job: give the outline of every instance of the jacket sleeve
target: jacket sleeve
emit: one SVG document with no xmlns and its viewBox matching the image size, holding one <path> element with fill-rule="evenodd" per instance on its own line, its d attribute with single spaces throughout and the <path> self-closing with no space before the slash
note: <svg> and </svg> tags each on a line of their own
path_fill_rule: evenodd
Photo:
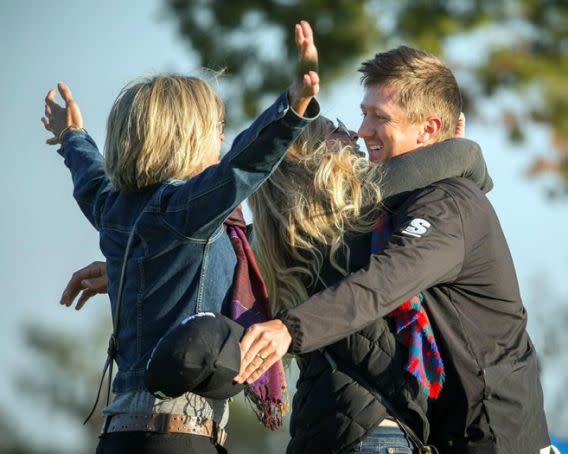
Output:
<svg viewBox="0 0 568 454">
<path fill-rule="evenodd" d="M 210 167 L 189 180 L 174 182 L 164 186 L 159 203 L 163 221 L 173 230 L 184 237 L 206 238 L 214 232 L 234 209 L 256 190 L 270 175 L 284 157 L 288 148 L 300 134 L 304 128 L 319 115 L 319 106 L 314 99 L 310 105 L 305 117 L 298 116 L 288 104 L 287 93 L 283 93 L 274 104 L 260 115 L 248 129 L 238 135 L 231 149 L 223 158 L 219 164 Z"/>
<path fill-rule="evenodd" d="M 89 135 L 82 131 L 69 131 L 64 136 L 61 148 L 57 152 L 64 157 L 65 165 L 70 169 L 74 188 L 73 195 L 82 211 L 92 225 L 98 230 L 103 206 L 108 195 L 112 190 L 112 186 L 105 173 L 103 157 L 99 152 L 95 142 Z"/>
<path fill-rule="evenodd" d="M 291 349 L 296 354 L 306 353 L 330 344 L 361 329 L 373 321 L 387 314 L 411 297 L 423 290 L 436 285 L 453 282 L 460 273 L 464 258 L 464 244 L 462 220 L 458 206 L 453 197 L 442 187 L 435 185 L 419 191 L 411 196 L 393 217 L 393 234 L 385 249 L 377 254 L 371 255 L 368 267 L 350 275 L 336 285 L 316 294 L 297 307 L 280 312 L 278 316 L 287 326 L 293 338 Z"/>
<path fill-rule="evenodd" d="M 447 178 L 462 177 L 469 179 L 481 190 L 485 193 L 489 192 L 493 187 L 493 182 L 490 176 L 479 145 L 475 142 L 465 139 L 450 139 L 396 157 L 383 164 L 380 173 L 381 192 L 387 206 L 392 204 L 396 205 L 403 201 L 415 190 L 426 187 L 436 182 Z"/>
</svg>

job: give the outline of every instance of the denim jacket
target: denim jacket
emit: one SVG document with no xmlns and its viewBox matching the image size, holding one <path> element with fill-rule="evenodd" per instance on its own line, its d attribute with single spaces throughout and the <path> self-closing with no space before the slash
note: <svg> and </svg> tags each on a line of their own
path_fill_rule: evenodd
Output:
<svg viewBox="0 0 568 454">
<path fill-rule="evenodd" d="M 290 107 L 285 93 L 246 130 L 236 138 L 231 149 L 220 162 L 188 180 L 171 180 L 139 192 L 121 192 L 114 189 L 104 171 L 103 159 L 91 137 L 79 131 L 65 134 L 60 152 L 72 174 L 75 198 L 84 214 L 100 234 L 100 247 L 107 261 L 108 289 L 114 318 L 118 287 L 126 243 L 133 229 L 135 233 L 128 258 L 118 328 L 118 372 L 113 384 L 114 393 L 142 390 L 144 369 L 153 348 L 161 336 L 189 315 L 202 311 L 223 311 L 227 306 L 233 281 L 236 258 L 223 223 L 230 213 L 266 180 L 285 155 L 287 149 L 310 121 L 317 117 L 319 107 L 314 100 L 310 106 L 311 118 L 300 118 Z"/>
</svg>

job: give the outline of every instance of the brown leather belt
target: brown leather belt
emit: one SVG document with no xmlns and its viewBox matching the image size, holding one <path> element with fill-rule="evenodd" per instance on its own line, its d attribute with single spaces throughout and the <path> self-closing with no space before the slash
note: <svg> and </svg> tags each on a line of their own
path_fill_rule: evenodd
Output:
<svg viewBox="0 0 568 454">
<path fill-rule="evenodd" d="M 214 439 L 216 443 L 222 446 L 225 442 L 227 438 L 226 430 L 218 428 L 217 424 L 212 420 L 176 414 L 160 414 L 122 414 L 107 416 L 103 425 L 102 433 L 107 433 L 129 431 L 146 431 L 164 433 L 181 433 L 205 436 Z"/>
</svg>

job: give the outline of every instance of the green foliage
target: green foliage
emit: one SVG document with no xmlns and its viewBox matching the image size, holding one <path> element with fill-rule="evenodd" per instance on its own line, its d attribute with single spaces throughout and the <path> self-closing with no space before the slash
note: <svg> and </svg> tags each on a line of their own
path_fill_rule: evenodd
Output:
<svg viewBox="0 0 568 454">
<path fill-rule="evenodd" d="M 356 62 L 360 55 L 367 54 L 379 37 L 378 28 L 373 17 L 368 14 L 365 2 L 344 0 L 340 1 L 327 0 L 299 1 L 270 0 L 264 1 L 245 0 L 228 2 L 176 0 L 170 0 L 167 4 L 169 9 L 175 16 L 181 35 L 195 51 L 200 64 L 215 69 L 227 68 L 227 80 L 233 89 L 228 101 L 229 112 L 234 118 L 253 117 L 259 112 L 259 106 L 262 95 L 280 92 L 291 83 L 295 71 L 296 51 L 293 33 L 294 24 L 301 18 L 308 19 L 317 30 L 317 39 L 320 44 L 320 71 L 330 80 L 337 78 Z"/>
<path fill-rule="evenodd" d="M 568 90 L 565 85 L 568 66 L 568 3 L 564 0 L 382 0 L 233 0 L 226 2 L 207 0 L 166 0 L 167 8 L 177 23 L 181 36 L 193 50 L 201 65 L 216 68 L 226 68 L 226 79 L 230 88 L 227 100 L 229 116 L 234 120 L 241 121 L 257 115 L 263 96 L 276 94 L 289 84 L 295 72 L 295 48 L 293 40 L 293 26 L 300 18 L 312 22 L 320 55 L 320 74 L 325 86 L 349 71 L 353 74 L 358 62 L 376 52 L 405 43 L 434 52 L 456 68 L 462 65 L 446 53 L 448 42 L 457 37 L 468 40 L 484 41 L 485 57 L 467 62 L 467 68 L 479 84 L 462 85 L 467 116 L 479 115 L 475 101 L 480 95 L 492 97 L 504 89 L 518 93 L 526 103 L 525 117 L 551 125 L 553 140 L 561 161 L 568 157 Z M 504 123 L 512 140 L 522 140 L 524 128 L 518 127 L 525 119 L 516 118 L 511 121 L 512 112 L 507 112 L 508 118 Z M 538 92 L 537 102 L 525 95 L 530 90 Z"/>
<path fill-rule="evenodd" d="M 38 402 L 47 403 L 54 413 L 67 415 L 75 428 L 83 428 L 89 451 L 96 446 L 102 423 L 100 411 L 106 400 L 106 381 L 102 391 L 98 409 L 86 425 L 82 425 L 94 402 L 106 354 L 105 344 L 111 329 L 108 318 L 98 318 L 94 326 L 85 332 L 55 331 L 52 327 L 35 322 L 24 327 L 23 336 L 31 355 L 36 361 L 33 370 L 25 370 L 17 378 L 22 395 L 28 395 Z M 41 375 L 33 371 L 42 370 Z"/>
</svg>

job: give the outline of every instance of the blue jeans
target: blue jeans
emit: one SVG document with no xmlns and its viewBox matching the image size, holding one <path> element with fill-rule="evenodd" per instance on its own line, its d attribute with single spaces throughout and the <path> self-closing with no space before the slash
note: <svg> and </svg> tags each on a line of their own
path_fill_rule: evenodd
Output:
<svg viewBox="0 0 568 454">
<path fill-rule="evenodd" d="M 410 454 L 414 452 L 413 447 L 411 443 L 401 429 L 393 427 L 377 427 L 358 443 L 350 453 L 371 454 Z"/>
</svg>

